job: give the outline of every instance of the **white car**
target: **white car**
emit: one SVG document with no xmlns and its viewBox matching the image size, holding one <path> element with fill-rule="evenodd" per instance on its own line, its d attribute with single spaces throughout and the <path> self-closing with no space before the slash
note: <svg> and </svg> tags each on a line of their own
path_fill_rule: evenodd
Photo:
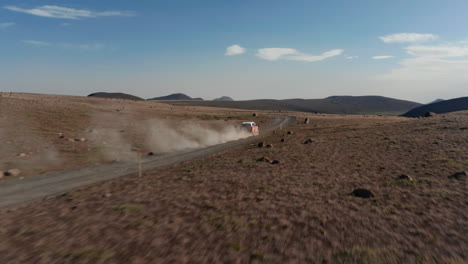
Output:
<svg viewBox="0 0 468 264">
<path fill-rule="evenodd" d="M 259 135 L 259 129 L 258 125 L 254 122 L 243 122 L 241 126 L 243 128 L 250 132 L 254 135 Z"/>
</svg>

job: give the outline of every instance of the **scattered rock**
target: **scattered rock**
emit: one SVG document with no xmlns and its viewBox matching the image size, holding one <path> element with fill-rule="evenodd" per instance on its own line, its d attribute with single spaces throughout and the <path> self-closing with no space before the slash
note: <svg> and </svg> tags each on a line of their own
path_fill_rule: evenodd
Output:
<svg viewBox="0 0 468 264">
<path fill-rule="evenodd" d="M 467 179 L 468 175 L 467 171 L 460 171 L 462 172 L 457 172 L 454 174 L 449 176 L 450 179 L 455 179 L 460 180 Z"/>
<path fill-rule="evenodd" d="M 67 141 L 74 142 L 76 140 L 72 138 L 68 138 Z"/>
<path fill-rule="evenodd" d="M 156 154 L 154 152 L 150 152 L 146 154 L 149 156 L 154 156 Z"/>
<path fill-rule="evenodd" d="M 81 143 L 82 142 L 85 142 L 87 140 L 84 138 L 80 138 Z"/>
<path fill-rule="evenodd" d="M 265 146 L 265 142 L 261 141 L 263 142 L 259 142 L 258 144 L 258 147 L 261 148 Z"/>
<path fill-rule="evenodd" d="M 309 138 L 302 144 L 309 144 L 315 142 L 310 138 Z"/>
<path fill-rule="evenodd" d="M 268 144 L 267 143 L 266 148 L 273 148 L 273 145 L 272 144 Z"/>
<path fill-rule="evenodd" d="M 360 189 L 356 189 L 351 193 L 349 195 L 362 198 L 366 198 L 366 199 L 370 198 L 375 197 L 373 193 L 370 191 L 366 189 L 358 188 Z"/>
<path fill-rule="evenodd" d="M 305 118 L 304 123 L 305 124 L 309 124 L 310 120 L 309 118 Z"/>
<path fill-rule="evenodd" d="M 64 135 L 60 135 L 60 136 L 58 137 L 62 139 L 66 137 Z"/>
<path fill-rule="evenodd" d="M 103 196 L 103 197 L 108 198 L 112 196 L 112 194 L 110 193 L 105 193 Z"/>
<path fill-rule="evenodd" d="M 276 165 L 277 164 L 281 164 L 281 161 L 277 160 L 275 160 L 271 162 L 271 164 Z"/>
<path fill-rule="evenodd" d="M 266 162 L 271 163 L 272 162 L 271 159 L 265 156 L 263 157 L 262 157 L 258 159 L 257 158 L 257 162 Z"/>
<path fill-rule="evenodd" d="M 282 142 L 285 142 L 285 139 L 283 138 L 282 137 L 280 141 Z"/>
<path fill-rule="evenodd" d="M 21 173 L 22 172 L 18 169 L 12 169 L 8 170 L 4 172 L 4 176 L 19 176 Z"/>
<path fill-rule="evenodd" d="M 257 117 L 259 115 L 257 113 L 253 113 L 252 115 L 253 117 Z"/>
<path fill-rule="evenodd" d="M 426 117 L 433 117 L 438 114 L 435 113 L 433 112 L 427 112 L 423 115 Z"/>
<path fill-rule="evenodd" d="M 25 153 L 20 153 L 19 152 L 18 157 L 25 157 L 28 155 Z"/>
<path fill-rule="evenodd" d="M 396 178 L 396 180 L 400 180 L 413 181 L 413 178 L 411 176 L 404 174 L 402 174 Z"/>
<path fill-rule="evenodd" d="M 292 135 L 293 133 L 293 131 L 288 131 L 287 133 L 288 135 Z"/>
</svg>

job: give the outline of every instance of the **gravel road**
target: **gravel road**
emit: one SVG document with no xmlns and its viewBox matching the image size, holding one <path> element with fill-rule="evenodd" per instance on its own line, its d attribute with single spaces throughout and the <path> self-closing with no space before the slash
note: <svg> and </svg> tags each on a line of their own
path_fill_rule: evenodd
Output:
<svg viewBox="0 0 468 264">
<path fill-rule="evenodd" d="M 50 173 L 22 179 L 8 181 L 0 184 L 0 209 L 4 209 L 18 206 L 32 201 L 49 198 L 65 192 L 120 177 L 136 175 L 136 162 L 114 162 L 112 163 L 67 171 Z M 167 153 L 151 157 L 147 157 L 142 160 L 142 171 L 148 171 L 158 167 L 165 166 L 189 160 L 200 158 L 258 140 L 258 137 L 250 137 L 248 138 L 229 142 L 200 149 L 196 149 Z M 261 133 L 265 135 L 277 129 L 282 129 L 295 122 L 296 118 L 291 116 L 278 116 L 273 122 L 261 128 Z"/>
</svg>

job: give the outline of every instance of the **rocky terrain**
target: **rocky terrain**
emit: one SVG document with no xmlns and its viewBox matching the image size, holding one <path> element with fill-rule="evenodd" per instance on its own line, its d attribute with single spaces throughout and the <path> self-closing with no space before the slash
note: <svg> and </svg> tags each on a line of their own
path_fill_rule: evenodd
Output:
<svg viewBox="0 0 468 264">
<path fill-rule="evenodd" d="M 151 101 L 133 101 L 122 99 L 114 99 L 68 96 L 0 93 L 0 172 L 19 168 L 21 175 L 10 175 L 0 180 L 43 174 L 48 172 L 106 163 L 118 160 L 134 160 L 136 156 L 135 148 L 145 154 L 151 152 L 158 153 L 186 148 L 209 145 L 218 142 L 222 142 L 236 135 L 231 128 L 246 120 L 252 120 L 263 124 L 270 118 L 266 115 L 253 118 L 250 111 L 228 109 L 227 111 L 212 108 L 188 107 L 176 107 Z M 227 137 L 223 138 L 218 132 L 226 132 Z"/>
<path fill-rule="evenodd" d="M 418 119 L 400 117 L 311 114 L 296 112 L 298 120 L 295 125 L 258 138 L 257 142 L 203 158 L 156 169 L 138 177 L 126 177 L 63 194 L 47 200 L 0 212 L 0 262 L 5 263 L 242 263 L 250 262 L 283 263 L 462 263 L 468 262 L 468 208 L 467 199 L 468 139 L 468 112 L 459 112 Z M 229 121 L 226 109 L 174 106 L 159 104 L 160 110 L 174 118 L 192 114 L 202 121 L 221 116 Z M 134 102 L 133 111 L 153 111 L 151 105 Z M 109 110 L 121 109 L 124 105 L 112 104 Z M 274 113 L 257 112 L 258 118 Z M 78 118 L 78 113 L 69 112 L 69 117 Z M 235 112 L 246 117 L 252 112 Z M 75 103 L 87 105 L 81 98 Z"/>
</svg>

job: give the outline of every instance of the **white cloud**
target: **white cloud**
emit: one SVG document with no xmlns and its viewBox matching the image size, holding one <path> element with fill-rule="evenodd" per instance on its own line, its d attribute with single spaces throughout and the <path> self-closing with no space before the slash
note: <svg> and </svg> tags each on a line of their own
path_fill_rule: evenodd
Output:
<svg viewBox="0 0 468 264">
<path fill-rule="evenodd" d="M 99 50 L 105 47 L 103 46 L 105 45 L 99 43 L 93 44 L 81 44 L 61 43 L 53 43 L 41 41 L 31 40 L 27 40 L 23 41 L 23 42 L 30 45 L 41 47 L 50 46 L 62 48 L 76 49 L 85 50 Z"/>
<path fill-rule="evenodd" d="M 232 45 L 226 48 L 226 50 L 225 55 L 228 56 L 239 55 L 245 53 L 246 49 L 242 47 L 239 45 Z"/>
<path fill-rule="evenodd" d="M 29 45 L 38 46 L 51 46 L 51 43 L 41 41 L 31 40 L 24 40 L 23 42 Z"/>
<path fill-rule="evenodd" d="M 350 60 L 357 59 L 360 57 L 358 56 L 346 56 L 345 58 Z"/>
<path fill-rule="evenodd" d="M 325 52 L 320 55 L 311 55 L 299 52 L 298 50 L 290 48 L 264 48 L 258 50 L 256 56 L 263 59 L 267 60 L 274 61 L 282 59 L 289 60 L 301 61 L 312 62 L 321 61 L 341 54 L 345 51 L 341 49 L 336 49 Z"/>
<path fill-rule="evenodd" d="M 434 40 L 438 39 L 438 35 L 428 34 L 408 33 L 400 33 L 396 34 L 393 34 L 379 37 L 383 42 L 388 43 L 407 43 L 422 42 Z"/>
<path fill-rule="evenodd" d="M 435 46 L 419 45 L 414 45 L 403 48 L 409 54 L 415 56 L 400 61 L 400 66 L 381 76 L 378 77 L 385 80 L 406 81 L 422 81 L 431 82 L 444 81 L 454 83 L 452 82 L 468 81 L 468 59 L 460 59 L 468 56 L 468 46 L 464 45 L 455 45 L 461 42 L 455 42 L 455 44 L 451 44 Z"/>
<path fill-rule="evenodd" d="M 385 59 L 394 58 L 394 56 L 388 56 L 385 55 L 381 56 L 373 56 L 372 59 L 379 60 Z"/>
<path fill-rule="evenodd" d="M 461 80 L 468 81 L 468 60 L 450 60 L 435 58 L 424 58 L 420 57 L 418 58 L 414 58 L 402 60 L 400 63 L 400 67 L 378 77 L 379 79 L 388 80 L 396 80 L 400 81 L 404 80 L 433 81 L 439 81 L 443 80 L 450 81 L 459 81 Z"/>
<path fill-rule="evenodd" d="M 5 29 L 7 28 L 15 25 L 16 24 L 11 22 L 8 22 L 4 23 L 0 23 L 0 29 Z"/>
<path fill-rule="evenodd" d="M 258 50 L 256 56 L 263 59 L 272 61 L 280 59 L 285 56 L 290 55 L 298 54 L 298 51 L 294 49 L 288 48 L 264 48 Z"/>
<path fill-rule="evenodd" d="M 89 10 L 81 9 L 76 9 L 57 6 L 45 5 L 31 9 L 26 9 L 14 6 L 5 6 L 4 8 L 8 10 L 13 11 L 25 13 L 38 16 L 52 18 L 69 19 L 92 18 L 100 17 L 117 16 L 134 16 L 135 14 L 134 12 L 124 11 L 111 11 L 97 12 Z"/>
<path fill-rule="evenodd" d="M 434 58 L 455 57 L 462 57 L 468 55 L 468 46 L 410 46 L 405 48 L 408 54 L 415 56 L 422 57 Z"/>
</svg>

